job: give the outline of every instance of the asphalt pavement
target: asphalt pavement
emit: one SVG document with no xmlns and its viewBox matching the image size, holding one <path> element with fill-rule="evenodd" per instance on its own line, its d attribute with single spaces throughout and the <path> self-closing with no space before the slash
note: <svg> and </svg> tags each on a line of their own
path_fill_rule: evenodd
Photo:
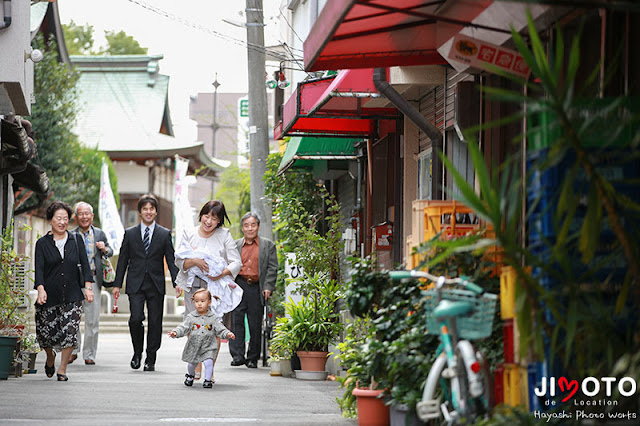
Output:
<svg viewBox="0 0 640 426">
<path fill-rule="evenodd" d="M 100 335 L 96 365 L 86 366 L 80 356 L 67 370 L 69 382 L 58 382 L 54 378 L 47 378 L 44 372 L 45 353 L 39 352 L 36 365 L 37 373 L 0 381 L 0 424 L 94 425 L 176 424 L 191 423 L 291 425 L 356 425 L 356 421 L 342 418 L 335 398 L 343 393 L 334 381 L 307 381 L 281 377 L 271 377 L 268 366 L 250 370 L 244 366 L 231 367 L 227 343 L 223 343 L 214 373 L 215 383 L 212 389 L 203 389 L 201 380 L 195 382 L 192 388 L 183 385 L 187 365 L 180 360 L 185 338 L 175 339 L 164 336 L 154 372 L 131 369 L 129 365 L 132 353 L 129 335 L 124 333 Z"/>
</svg>

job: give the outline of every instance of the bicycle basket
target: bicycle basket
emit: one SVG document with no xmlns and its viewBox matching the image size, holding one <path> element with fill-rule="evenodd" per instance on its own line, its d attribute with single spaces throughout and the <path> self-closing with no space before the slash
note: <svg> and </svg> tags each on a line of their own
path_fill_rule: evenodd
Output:
<svg viewBox="0 0 640 426">
<path fill-rule="evenodd" d="M 450 301 L 465 302 L 473 305 L 473 312 L 470 316 L 456 318 L 457 329 L 459 338 L 472 340 L 484 338 L 490 336 L 492 329 L 493 321 L 496 315 L 497 295 L 489 293 L 484 293 L 480 298 L 473 292 L 467 290 L 457 289 L 448 289 L 443 291 L 443 298 Z M 438 303 L 438 295 L 436 290 L 430 290 L 425 292 L 426 294 L 424 308 L 427 314 L 427 332 L 430 334 L 439 334 L 436 318 L 432 314 L 434 309 Z"/>
</svg>

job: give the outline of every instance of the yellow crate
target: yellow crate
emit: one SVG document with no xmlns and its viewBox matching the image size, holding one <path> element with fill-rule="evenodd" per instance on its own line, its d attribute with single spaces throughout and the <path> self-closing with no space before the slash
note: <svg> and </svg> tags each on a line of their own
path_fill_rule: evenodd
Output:
<svg viewBox="0 0 640 426">
<path fill-rule="evenodd" d="M 515 318 L 515 291 L 516 275 L 514 269 L 509 266 L 501 267 L 500 280 L 500 295 L 501 317 L 504 320 Z"/>
<path fill-rule="evenodd" d="M 494 238 L 491 226 L 484 223 L 457 223 L 455 214 L 464 214 L 473 221 L 478 222 L 474 211 L 462 203 L 454 200 L 413 200 L 412 205 L 412 221 L 411 248 L 415 247 L 432 238 L 442 230 L 442 238 L 452 238 L 478 232 L 482 229 L 487 228 L 487 238 Z M 497 264 L 492 273 L 498 276 L 500 264 L 502 260 L 502 250 L 498 247 L 490 247 L 487 252 L 486 258 Z M 413 255 L 411 261 L 411 267 L 415 269 L 421 260 L 421 256 Z M 408 246 L 405 253 L 410 253 Z M 407 268 L 410 262 L 407 260 Z"/>
<path fill-rule="evenodd" d="M 496 245 L 489 247 L 485 255 L 485 259 L 494 263 L 494 267 L 492 273 L 493 276 L 499 276 L 503 265 L 504 254 L 501 246 Z M 495 239 L 495 232 L 490 224 L 485 224 L 485 237 L 491 239 Z"/>
<path fill-rule="evenodd" d="M 425 208 L 428 204 L 432 202 L 431 200 L 414 200 L 412 203 L 412 231 L 413 245 L 416 246 L 425 241 L 424 226 L 424 212 Z"/>
<path fill-rule="evenodd" d="M 527 405 L 527 398 L 522 395 L 526 395 L 527 389 L 527 369 L 517 364 L 504 364 L 503 384 L 504 394 L 504 404 L 513 407 L 520 405 L 525 406 Z"/>
<path fill-rule="evenodd" d="M 456 223 L 456 214 L 463 214 L 475 216 L 474 212 L 463 204 L 454 200 L 441 201 L 439 200 L 432 200 L 424 207 L 424 239 L 428 240 L 432 238 L 441 231 L 443 231 L 442 237 L 447 238 L 452 238 L 465 235 L 476 232 L 480 229 L 480 224 Z"/>
<path fill-rule="evenodd" d="M 405 260 L 405 269 L 409 270 L 413 269 L 412 254 L 413 246 L 414 248 L 413 241 L 413 236 L 409 234 L 406 238 L 405 245 L 405 255 L 404 253 Z"/>
</svg>

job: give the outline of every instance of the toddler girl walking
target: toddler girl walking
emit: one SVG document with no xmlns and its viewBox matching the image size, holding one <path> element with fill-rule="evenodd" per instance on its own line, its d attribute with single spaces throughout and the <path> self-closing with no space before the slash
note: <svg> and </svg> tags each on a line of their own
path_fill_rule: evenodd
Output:
<svg viewBox="0 0 640 426">
<path fill-rule="evenodd" d="M 205 288 L 201 288 L 194 293 L 192 299 L 196 309 L 187 315 L 183 323 L 167 334 L 171 337 L 177 338 L 189 335 L 182 356 L 182 360 L 188 363 L 188 371 L 184 383 L 187 387 L 193 385 L 196 366 L 202 361 L 205 369 L 203 388 L 212 388 L 213 361 L 216 357 L 217 345 L 216 336 L 235 339 L 235 335 L 224 326 L 217 315 L 210 308 L 212 301 L 211 293 Z"/>
</svg>

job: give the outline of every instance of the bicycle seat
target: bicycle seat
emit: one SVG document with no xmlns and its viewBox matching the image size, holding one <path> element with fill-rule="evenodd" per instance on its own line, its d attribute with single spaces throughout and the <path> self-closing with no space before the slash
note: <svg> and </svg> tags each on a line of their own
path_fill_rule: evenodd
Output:
<svg viewBox="0 0 640 426">
<path fill-rule="evenodd" d="M 437 318 L 448 317 L 455 317 L 464 316 L 469 314 L 473 311 L 473 306 L 469 303 L 456 301 L 442 300 L 433 310 L 433 316 Z"/>
</svg>

